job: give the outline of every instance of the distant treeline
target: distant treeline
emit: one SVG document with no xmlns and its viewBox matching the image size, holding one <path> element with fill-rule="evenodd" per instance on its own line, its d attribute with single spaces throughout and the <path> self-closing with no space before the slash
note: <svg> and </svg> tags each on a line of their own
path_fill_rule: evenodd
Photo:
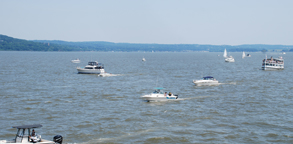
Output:
<svg viewBox="0 0 293 144">
<path fill-rule="evenodd" d="M 70 42 L 54 40 L 35 40 L 31 41 L 13 38 L 4 35 L 0 35 L 0 50 L 5 51 L 121 51 L 125 52 L 136 51 L 143 51 L 147 52 L 156 51 L 175 51 L 179 52 L 188 51 L 200 51 L 219 52 L 223 52 L 225 48 L 230 52 L 239 52 L 243 51 L 248 52 L 271 51 L 282 51 L 286 52 L 293 51 L 293 45 L 265 45 L 261 44 L 232 46 L 230 45 L 210 45 L 188 44 L 144 44 L 122 43 L 118 43 L 98 41 L 92 42 Z"/>
</svg>

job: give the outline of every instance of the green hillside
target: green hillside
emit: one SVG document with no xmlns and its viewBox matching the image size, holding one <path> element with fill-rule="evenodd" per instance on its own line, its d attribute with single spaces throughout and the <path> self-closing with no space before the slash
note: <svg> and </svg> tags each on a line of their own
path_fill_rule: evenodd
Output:
<svg viewBox="0 0 293 144">
<path fill-rule="evenodd" d="M 223 52 L 225 48 L 230 52 L 239 52 L 243 51 L 248 52 L 271 51 L 276 51 L 280 52 L 283 51 L 287 52 L 289 51 L 293 51 L 293 45 L 265 45 L 261 44 L 232 46 L 230 45 L 210 45 L 188 44 L 145 44 L 123 43 L 117 43 L 100 41 L 88 42 L 69 42 L 56 40 L 50 41 L 52 40 L 35 40 L 31 41 L 19 39 L 14 38 L 3 35 L 0 34 L 0 50 L 5 51 L 121 51 L 125 52 L 136 51 L 143 51 L 147 52 L 154 51 L 175 51 L 179 52 L 186 51 L 200 51 L 219 52 Z"/>
</svg>

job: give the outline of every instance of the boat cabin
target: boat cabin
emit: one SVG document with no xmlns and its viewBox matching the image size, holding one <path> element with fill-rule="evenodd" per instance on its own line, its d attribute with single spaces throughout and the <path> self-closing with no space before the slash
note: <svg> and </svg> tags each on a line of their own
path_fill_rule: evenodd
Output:
<svg viewBox="0 0 293 144">
<path fill-rule="evenodd" d="M 12 128 L 16 128 L 17 129 L 17 133 L 15 139 L 14 138 L 16 144 L 17 143 L 22 143 L 24 139 L 25 141 L 26 137 L 28 142 L 32 141 L 30 139 L 31 135 L 32 137 L 31 129 L 38 128 L 42 127 L 43 126 L 39 124 L 36 124 L 32 125 L 28 125 L 16 126 L 12 126 Z M 25 132 L 27 129 L 27 135 Z"/>
<path fill-rule="evenodd" d="M 202 78 L 204 79 L 202 80 L 213 80 L 215 79 L 211 76 L 207 76 Z"/>
<path fill-rule="evenodd" d="M 84 68 L 87 69 L 104 69 L 104 64 L 100 63 L 99 64 L 96 60 L 95 62 L 88 62 L 88 65 Z"/>
</svg>

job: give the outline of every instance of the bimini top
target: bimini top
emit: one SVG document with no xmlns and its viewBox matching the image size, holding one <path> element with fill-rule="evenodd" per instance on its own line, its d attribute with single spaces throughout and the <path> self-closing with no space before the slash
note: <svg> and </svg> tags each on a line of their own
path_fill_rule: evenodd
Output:
<svg viewBox="0 0 293 144">
<path fill-rule="evenodd" d="M 156 87 L 154 89 L 161 90 L 165 89 L 161 87 Z"/>
<path fill-rule="evenodd" d="M 39 128 L 43 126 L 40 124 L 35 124 L 33 125 L 26 125 L 16 126 L 12 126 L 12 128 L 22 129 L 33 128 Z"/>
<path fill-rule="evenodd" d="M 205 79 L 208 78 L 214 78 L 211 76 L 202 77 Z"/>
</svg>

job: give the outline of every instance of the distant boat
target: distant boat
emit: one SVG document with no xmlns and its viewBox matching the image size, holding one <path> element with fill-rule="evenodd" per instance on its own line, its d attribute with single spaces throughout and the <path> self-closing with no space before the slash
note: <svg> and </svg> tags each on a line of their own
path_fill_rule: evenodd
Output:
<svg viewBox="0 0 293 144">
<path fill-rule="evenodd" d="M 262 68 L 262 70 L 283 70 L 284 68 L 284 59 L 282 57 L 276 58 L 271 57 L 270 60 L 269 58 L 268 60 L 266 55 L 266 59 L 263 59 Z"/>
<path fill-rule="evenodd" d="M 225 58 L 227 58 L 227 52 L 225 48 L 223 56 Z"/>
<path fill-rule="evenodd" d="M 101 74 L 105 73 L 104 69 L 104 65 L 101 63 L 96 62 L 98 61 L 92 61 L 88 62 L 88 66 L 87 64 L 84 68 L 78 67 L 77 66 L 77 70 L 79 74 Z"/>
<path fill-rule="evenodd" d="M 286 54 L 284 51 L 282 54 Z"/>
<path fill-rule="evenodd" d="M 198 86 L 205 85 L 214 85 L 218 84 L 218 82 L 215 78 L 214 80 L 214 77 L 210 76 L 205 76 L 207 77 L 204 77 L 200 80 L 193 80 L 193 83 Z"/>
<path fill-rule="evenodd" d="M 224 60 L 226 61 L 224 62 L 235 62 L 235 59 L 231 56 L 230 56 Z"/>
<path fill-rule="evenodd" d="M 78 58 L 75 60 L 71 60 L 72 63 L 80 63 L 80 60 Z"/>
<path fill-rule="evenodd" d="M 143 56 L 142 61 L 146 61 L 146 60 Z"/>
<path fill-rule="evenodd" d="M 249 55 L 248 53 L 246 57 L 251 57 L 250 53 Z"/>
<path fill-rule="evenodd" d="M 242 58 L 243 58 L 247 57 L 245 56 L 245 52 L 243 50 Z"/>
</svg>

